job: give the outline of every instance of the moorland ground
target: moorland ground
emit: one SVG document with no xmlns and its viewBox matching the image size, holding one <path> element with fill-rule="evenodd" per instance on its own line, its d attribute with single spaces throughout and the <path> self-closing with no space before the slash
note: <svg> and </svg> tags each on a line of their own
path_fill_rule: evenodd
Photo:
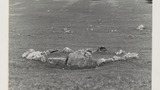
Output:
<svg viewBox="0 0 160 90">
<path fill-rule="evenodd" d="M 151 90 L 151 54 L 152 50 L 151 46 L 152 32 L 152 5 L 145 2 L 145 0 L 10 0 L 9 3 L 9 90 Z M 110 52 L 114 52 L 121 49 L 130 52 L 135 52 L 139 54 L 140 58 L 136 60 L 119 61 L 108 63 L 100 67 L 89 69 L 63 69 L 60 67 L 56 67 L 49 64 L 44 63 L 35 61 L 26 60 L 21 57 L 22 53 L 31 48 L 42 51 L 49 49 L 61 49 L 65 47 L 69 47 L 75 50 L 85 48 L 96 48 L 99 46 L 104 46 L 108 48 Z M 92 57 L 103 58 L 107 58 L 111 55 L 104 54 L 98 54 Z M 141 24 L 145 25 L 145 29 L 141 31 L 136 29 Z M 74 32 L 72 33 L 64 33 L 63 28 L 68 28 Z M 132 35 L 135 37 L 128 37 L 128 35 Z"/>
</svg>

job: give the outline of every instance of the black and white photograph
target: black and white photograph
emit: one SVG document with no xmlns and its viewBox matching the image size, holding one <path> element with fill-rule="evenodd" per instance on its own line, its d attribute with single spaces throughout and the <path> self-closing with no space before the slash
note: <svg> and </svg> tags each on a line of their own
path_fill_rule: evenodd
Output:
<svg viewBox="0 0 160 90">
<path fill-rule="evenodd" d="M 152 15 L 153 0 L 9 0 L 8 6 L 9 12 L 8 17 L 8 46 L 8 90 L 152 90 Z"/>
</svg>

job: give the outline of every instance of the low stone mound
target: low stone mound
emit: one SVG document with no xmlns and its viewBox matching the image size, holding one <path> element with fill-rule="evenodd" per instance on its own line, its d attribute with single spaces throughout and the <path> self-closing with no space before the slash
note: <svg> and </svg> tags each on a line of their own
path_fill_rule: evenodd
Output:
<svg viewBox="0 0 160 90">
<path fill-rule="evenodd" d="M 23 53 L 22 56 L 24 58 L 31 60 L 36 60 L 49 63 L 56 66 L 57 64 L 57 66 L 68 67 L 73 67 L 77 68 L 75 67 L 81 68 L 90 67 L 94 67 L 102 65 L 104 63 L 112 62 L 115 61 L 119 61 L 133 59 L 139 59 L 139 55 L 136 53 L 126 53 L 125 51 L 121 50 L 120 50 L 114 54 L 116 54 L 116 55 L 110 58 L 106 59 L 104 58 L 96 59 L 92 57 L 92 53 L 96 51 L 95 50 L 91 48 L 81 49 L 77 51 L 73 51 L 69 48 L 67 47 L 62 50 L 66 52 L 67 53 L 69 53 L 64 57 L 55 57 L 51 58 L 51 56 L 49 59 L 48 55 L 52 54 L 51 53 L 57 52 L 60 50 L 55 50 L 51 49 L 44 51 L 35 51 L 34 49 L 30 49 Z M 103 47 L 99 50 L 105 51 L 105 53 L 107 49 Z M 116 56 L 117 55 L 119 56 Z"/>
<path fill-rule="evenodd" d="M 101 58 L 97 60 L 97 64 L 100 65 L 104 63 L 116 61 L 120 61 L 134 59 L 139 59 L 139 55 L 136 53 L 126 53 L 125 55 L 121 57 L 122 56 L 113 56 L 112 58 L 104 59 L 106 58 Z"/>
<path fill-rule="evenodd" d="M 72 53 L 69 54 L 67 58 L 67 66 L 77 66 L 81 68 L 84 67 L 90 67 L 98 65 L 96 64 L 98 63 L 94 60 L 93 59 L 93 58 L 90 52 L 89 52 L 85 50 L 79 50 L 77 51 L 76 51 Z"/>
</svg>

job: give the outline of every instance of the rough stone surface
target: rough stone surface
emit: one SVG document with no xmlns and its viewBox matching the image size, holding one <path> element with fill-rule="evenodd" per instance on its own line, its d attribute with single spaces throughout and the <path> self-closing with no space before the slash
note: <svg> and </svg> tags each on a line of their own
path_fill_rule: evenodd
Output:
<svg viewBox="0 0 160 90">
<path fill-rule="evenodd" d="M 44 55 L 44 53 L 39 51 L 35 51 L 29 54 L 28 55 L 26 58 L 26 59 L 33 60 L 37 60 L 41 61 L 46 62 L 47 58 L 46 60 L 46 55 Z"/>
<path fill-rule="evenodd" d="M 139 59 L 139 55 L 136 53 L 128 53 L 124 55 L 123 58 L 127 59 L 125 60 L 132 59 Z"/>
<path fill-rule="evenodd" d="M 125 59 L 124 57 L 114 56 L 113 57 L 114 61 L 122 60 L 126 60 Z"/>
<path fill-rule="evenodd" d="M 77 50 L 79 51 L 74 51 L 76 52 L 71 53 L 68 55 L 67 66 L 72 66 L 85 67 L 96 66 L 97 62 L 93 60 L 91 53 L 87 51 L 83 50 Z"/>
<path fill-rule="evenodd" d="M 119 55 L 126 54 L 126 51 L 122 50 L 118 50 L 120 51 L 116 52 L 116 55 Z"/>
<path fill-rule="evenodd" d="M 58 65 L 65 65 L 66 63 L 66 58 L 48 58 L 47 62 L 51 63 L 49 64 Z"/>
<path fill-rule="evenodd" d="M 108 60 L 104 58 L 101 58 L 97 60 L 97 64 L 99 65 L 106 62 Z"/>
<path fill-rule="evenodd" d="M 68 47 L 66 47 L 61 51 L 64 53 L 70 53 L 75 52 L 73 50 Z"/>
<path fill-rule="evenodd" d="M 35 51 L 34 49 L 29 49 L 29 50 L 23 53 L 22 56 L 24 58 L 25 58 L 31 53 Z"/>
<path fill-rule="evenodd" d="M 47 60 L 47 56 L 52 53 L 54 52 L 58 52 L 60 50 L 55 50 L 51 49 L 44 51 L 36 51 L 33 49 L 29 49 L 29 50 L 23 53 L 22 56 L 24 58 L 31 60 L 38 60 L 44 62 L 48 61 Z"/>
<path fill-rule="evenodd" d="M 114 58 L 109 58 L 105 60 L 107 61 L 105 62 L 115 61 Z"/>
<path fill-rule="evenodd" d="M 141 25 L 136 28 L 139 30 L 144 30 L 145 28 L 145 26 L 143 25 Z"/>
</svg>

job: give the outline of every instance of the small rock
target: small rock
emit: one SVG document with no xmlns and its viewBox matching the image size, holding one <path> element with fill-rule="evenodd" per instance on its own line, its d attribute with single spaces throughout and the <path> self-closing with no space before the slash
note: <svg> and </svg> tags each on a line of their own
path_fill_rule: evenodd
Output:
<svg viewBox="0 0 160 90">
<path fill-rule="evenodd" d="M 106 62 L 113 61 L 114 61 L 114 58 L 108 58 L 106 61 Z"/>
<path fill-rule="evenodd" d="M 99 46 L 96 52 L 107 52 L 108 50 L 106 47 L 102 46 L 100 48 Z"/>
<path fill-rule="evenodd" d="M 87 51 L 91 53 L 95 53 L 97 51 L 95 49 L 91 48 L 87 48 Z"/>
<path fill-rule="evenodd" d="M 61 51 L 64 53 L 70 53 L 75 52 L 73 50 L 67 47 L 66 47 Z"/>
<path fill-rule="evenodd" d="M 70 30 L 66 30 L 68 31 L 65 31 L 65 33 L 72 33 L 74 32 Z"/>
<path fill-rule="evenodd" d="M 116 52 L 116 55 L 119 55 L 126 54 L 126 51 L 122 50 L 118 50 L 120 51 Z"/>
<path fill-rule="evenodd" d="M 57 49 L 55 50 L 51 49 L 50 49 L 42 52 L 44 53 L 42 54 L 46 55 L 50 55 L 52 53 L 60 51 Z"/>
<path fill-rule="evenodd" d="M 64 33 L 73 33 L 73 31 L 72 31 L 67 28 L 63 28 Z"/>
<path fill-rule="evenodd" d="M 143 25 L 141 25 L 136 28 L 139 30 L 144 30 L 145 28 L 145 26 Z"/>
<path fill-rule="evenodd" d="M 68 31 L 68 28 L 63 28 L 64 31 Z"/>
<path fill-rule="evenodd" d="M 113 55 L 113 59 L 116 61 L 121 60 L 125 60 L 125 58 L 124 57 L 114 56 Z"/>
<path fill-rule="evenodd" d="M 123 58 L 128 59 L 139 59 L 139 55 L 136 53 L 128 53 L 124 55 Z"/>
<path fill-rule="evenodd" d="M 110 62 L 118 60 L 124 60 L 124 58 L 122 57 L 115 56 L 112 58 L 107 58 L 109 59 L 101 58 L 97 60 L 97 64 L 99 65 L 103 63 Z"/>
<path fill-rule="evenodd" d="M 87 48 L 83 49 L 80 49 L 91 53 L 97 52 L 92 48 Z"/>
<path fill-rule="evenodd" d="M 116 32 L 118 30 L 111 30 L 111 32 Z"/>
<path fill-rule="evenodd" d="M 50 10 L 47 10 L 47 12 L 50 12 Z"/>
<path fill-rule="evenodd" d="M 24 58 L 25 58 L 31 53 L 35 51 L 34 49 L 29 49 L 29 50 L 23 53 L 22 56 Z"/>
</svg>

